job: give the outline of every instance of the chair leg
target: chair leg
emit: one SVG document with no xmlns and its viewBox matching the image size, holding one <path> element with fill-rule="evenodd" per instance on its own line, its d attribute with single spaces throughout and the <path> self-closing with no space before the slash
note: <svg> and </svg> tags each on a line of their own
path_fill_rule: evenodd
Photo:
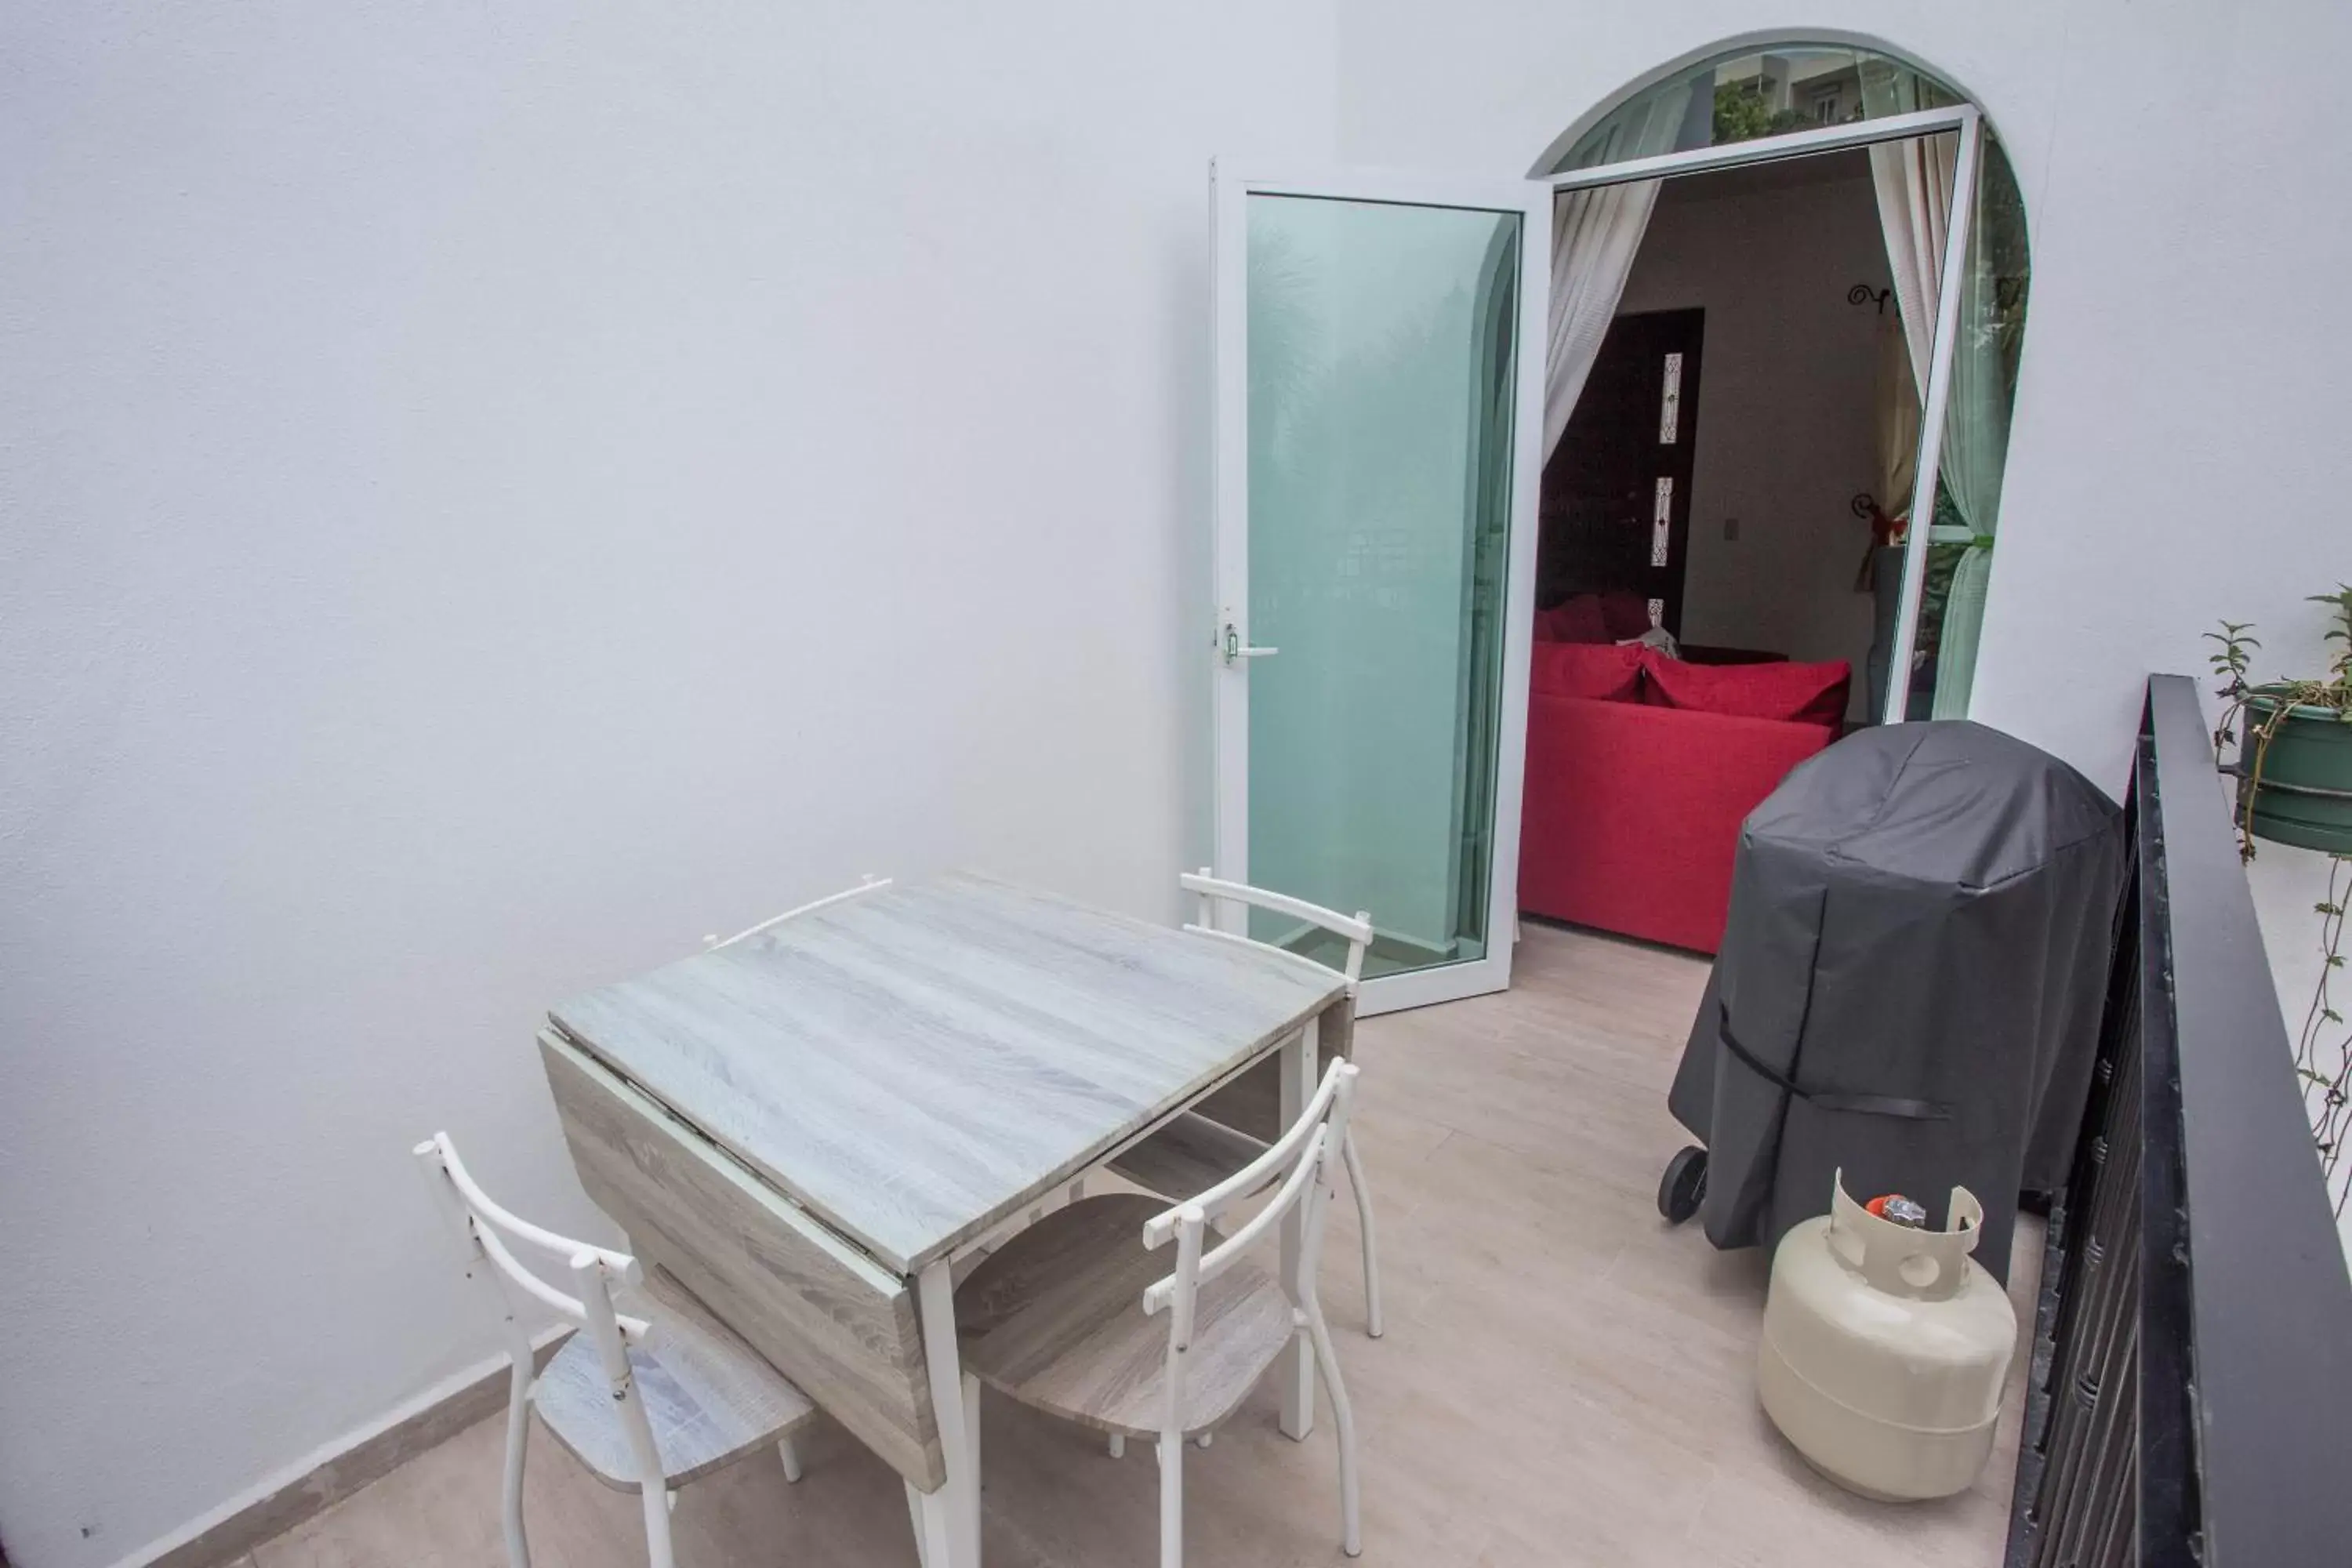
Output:
<svg viewBox="0 0 2352 1568">
<path fill-rule="evenodd" d="M 1181 1432 L 1164 1431 L 1157 1440 L 1160 1486 L 1160 1568 L 1182 1568 L 1182 1479 L 1181 1468 L 1184 1439 Z"/>
<path fill-rule="evenodd" d="M 510 1568 L 530 1568 L 530 1562 L 523 1515 L 524 1476 L 530 1418 L 530 1384 L 533 1369 L 529 1363 L 516 1362 L 512 1368 L 503 1479 L 502 1520 Z"/>
<path fill-rule="evenodd" d="M 647 1540 L 649 1568 L 675 1568 L 671 1534 L 671 1516 L 677 1494 L 666 1488 L 646 1486 L 641 1489 L 642 1510 L 645 1520 Z"/>
<path fill-rule="evenodd" d="M 1367 1307 L 1367 1333 L 1375 1340 L 1383 1334 L 1380 1275 L 1371 1195 L 1366 1182 L 1352 1128 L 1348 1131 L 1342 1144 L 1343 1157 L 1359 1215 Z"/>
<path fill-rule="evenodd" d="M 1306 1328 L 1320 1367 L 1333 1413 L 1339 1450 L 1343 1524 L 1343 1549 L 1349 1557 L 1360 1556 L 1360 1493 L 1355 1432 L 1350 1402 L 1340 1375 L 1338 1361 L 1318 1303 L 1311 1302 L 1304 1313 Z"/>
<path fill-rule="evenodd" d="M 1109 1457 L 1114 1459 L 1123 1458 L 1126 1440 L 1124 1433 L 1111 1433 L 1108 1439 L 1108 1452 Z"/>
<path fill-rule="evenodd" d="M 779 1439 L 777 1447 L 783 1471 L 788 1482 L 796 1483 L 801 1480 L 803 1473 L 802 1465 L 792 1438 L 787 1436 Z"/>
</svg>

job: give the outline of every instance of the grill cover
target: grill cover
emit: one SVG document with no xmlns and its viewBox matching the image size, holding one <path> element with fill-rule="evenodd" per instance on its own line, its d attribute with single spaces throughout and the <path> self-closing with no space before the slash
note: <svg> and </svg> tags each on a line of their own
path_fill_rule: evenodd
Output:
<svg viewBox="0 0 2352 1568">
<path fill-rule="evenodd" d="M 2077 772 L 2024 742 L 1969 721 L 1890 725 L 1857 732 L 1798 767 L 1745 821 L 1723 943 L 1669 1098 L 1673 1114 L 1710 1149 L 1701 1224 L 1716 1247 L 1774 1246 L 1793 1225 L 1823 1212 L 1836 1170 L 1858 1196 L 1901 1190 L 1937 1211 L 1954 1185 L 1983 1195 L 1985 1217 L 1978 1260 L 2006 1282 L 2018 1193 L 2061 1186 L 2072 1157 L 2095 1053 L 2126 855 L 2120 809 Z"/>
</svg>

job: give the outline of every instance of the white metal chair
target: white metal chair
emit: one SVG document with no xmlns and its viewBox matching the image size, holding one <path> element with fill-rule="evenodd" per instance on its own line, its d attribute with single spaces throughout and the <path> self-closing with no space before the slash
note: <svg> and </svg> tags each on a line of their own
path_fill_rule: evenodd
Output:
<svg viewBox="0 0 2352 1568">
<path fill-rule="evenodd" d="M 1129 1181 L 1169 1198 L 1212 1185 L 1251 1163 L 1266 1148 L 1265 1141 L 1198 1111 L 1187 1111 L 1113 1159 L 1110 1168 Z M 1348 942 L 1343 970 L 1351 1005 L 1360 989 L 1362 963 L 1373 934 L 1369 912 L 1349 916 L 1279 893 L 1216 878 L 1205 868 L 1180 877 L 1180 887 L 1199 898 L 1199 919 L 1184 928 L 1243 942 L 1300 963 L 1315 962 L 1285 947 L 1218 929 L 1216 915 L 1220 902 L 1268 910 L 1330 932 Z M 1371 1196 L 1354 1137 L 1351 1132 L 1342 1140 L 1342 1154 L 1359 1215 L 1369 1336 L 1379 1339 L 1383 1331 L 1376 1232 Z M 1352 1042 L 1342 1042 L 1339 1054 L 1349 1055 Z"/>
<path fill-rule="evenodd" d="M 886 889 L 892 885 L 892 879 L 875 877 L 869 873 L 862 875 L 860 884 L 787 910 L 723 939 L 714 934 L 704 937 L 706 950 L 714 951 L 733 945 L 776 925 L 823 908 L 866 894 Z"/>
<path fill-rule="evenodd" d="M 627 1255 L 557 1235 L 517 1217 L 496 1204 L 470 1178 L 446 1134 L 437 1133 L 413 1150 L 461 1246 L 465 1268 L 503 1322 L 511 1367 L 503 1492 L 504 1527 L 510 1568 L 530 1568 L 521 1502 L 529 1419 L 534 1410 L 550 1433 L 607 1486 L 641 1494 L 651 1568 L 674 1568 L 669 1517 L 679 1486 L 773 1445 L 790 1481 L 802 1473 L 789 1435 L 815 1415 L 811 1402 L 664 1271 L 646 1273 Z M 517 1308 L 519 1292 L 578 1329 L 536 1377 L 534 1350 Z M 520 1263 L 509 1242 L 564 1261 L 577 1294 L 562 1292 Z M 616 1283 L 638 1289 L 651 1310 L 649 1318 L 624 1314 L 614 1304 Z"/>
<path fill-rule="evenodd" d="M 1158 1200 L 1134 1193 L 1086 1198 L 1055 1211 L 991 1254 L 955 1294 L 964 1370 L 1011 1398 L 1117 1436 L 1155 1436 L 1160 1468 L 1160 1568 L 1180 1568 L 1182 1557 L 1182 1455 L 1187 1437 L 1214 1430 L 1296 1342 L 1311 1347 L 1332 1407 L 1339 1452 L 1344 1550 L 1360 1553 L 1356 1444 L 1351 1408 L 1318 1299 L 1316 1270 L 1360 1069 L 1336 1059 L 1296 1123 L 1248 1164 L 1208 1190 L 1163 1211 Z M 1280 1279 L 1243 1256 L 1303 1202 L 1307 1205 L 1297 1297 Z M 1274 1184 L 1274 1196 L 1228 1237 L 1209 1227 L 1237 1203 Z M 1151 1254 L 1173 1239 L 1178 1251 L 1168 1274 Z"/>
</svg>

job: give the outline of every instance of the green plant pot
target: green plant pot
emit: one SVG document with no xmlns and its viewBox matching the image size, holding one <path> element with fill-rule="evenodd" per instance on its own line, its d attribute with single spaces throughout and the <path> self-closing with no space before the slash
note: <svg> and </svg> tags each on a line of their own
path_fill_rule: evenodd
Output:
<svg viewBox="0 0 2352 1568">
<path fill-rule="evenodd" d="M 2301 705 L 2290 709 L 2262 757 L 2259 783 L 2241 775 L 2241 810 L 2252 790 L 2251 832 L 2258 837 L 2330 853 L 2352 853 L 2352 722 L 2334 710 Z M 2247 697 L 2242 733 L 2251 737 L 2269 725 L 2280 704 L 2258 692 Z M 2241 766 L 2251 769 L 2252 756 L 2242 750 Z"/>
</svg>

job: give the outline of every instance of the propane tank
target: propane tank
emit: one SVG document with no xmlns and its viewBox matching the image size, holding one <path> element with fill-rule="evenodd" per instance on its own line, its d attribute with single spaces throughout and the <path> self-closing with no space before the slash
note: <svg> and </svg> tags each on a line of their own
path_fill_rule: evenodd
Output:
<svg viewBox="0 0 2352 1568">
<path fill-rule="evenodd" d="M 1990 1456 L 2016 1330 L 2015 1312 L 2004 1289 L 1973 1258 L 1982 1217 L 1981 1204 L 1963 1187 L 1952 1189 L 1946 1231 L 1931 1230 L 1871 1212 L 1845 1194 L 1841 1171 L 1833 1181 L 1832 1214 L 1801 1223 L 1783 1237 L 1773 1260 L 1759 1363 L 1759 1392 L 1764 1410 L 1810 1464 L 1851 1490 L 1884 1501 L 1945 1497 L 1967 1489 Z"/>
</svg>

